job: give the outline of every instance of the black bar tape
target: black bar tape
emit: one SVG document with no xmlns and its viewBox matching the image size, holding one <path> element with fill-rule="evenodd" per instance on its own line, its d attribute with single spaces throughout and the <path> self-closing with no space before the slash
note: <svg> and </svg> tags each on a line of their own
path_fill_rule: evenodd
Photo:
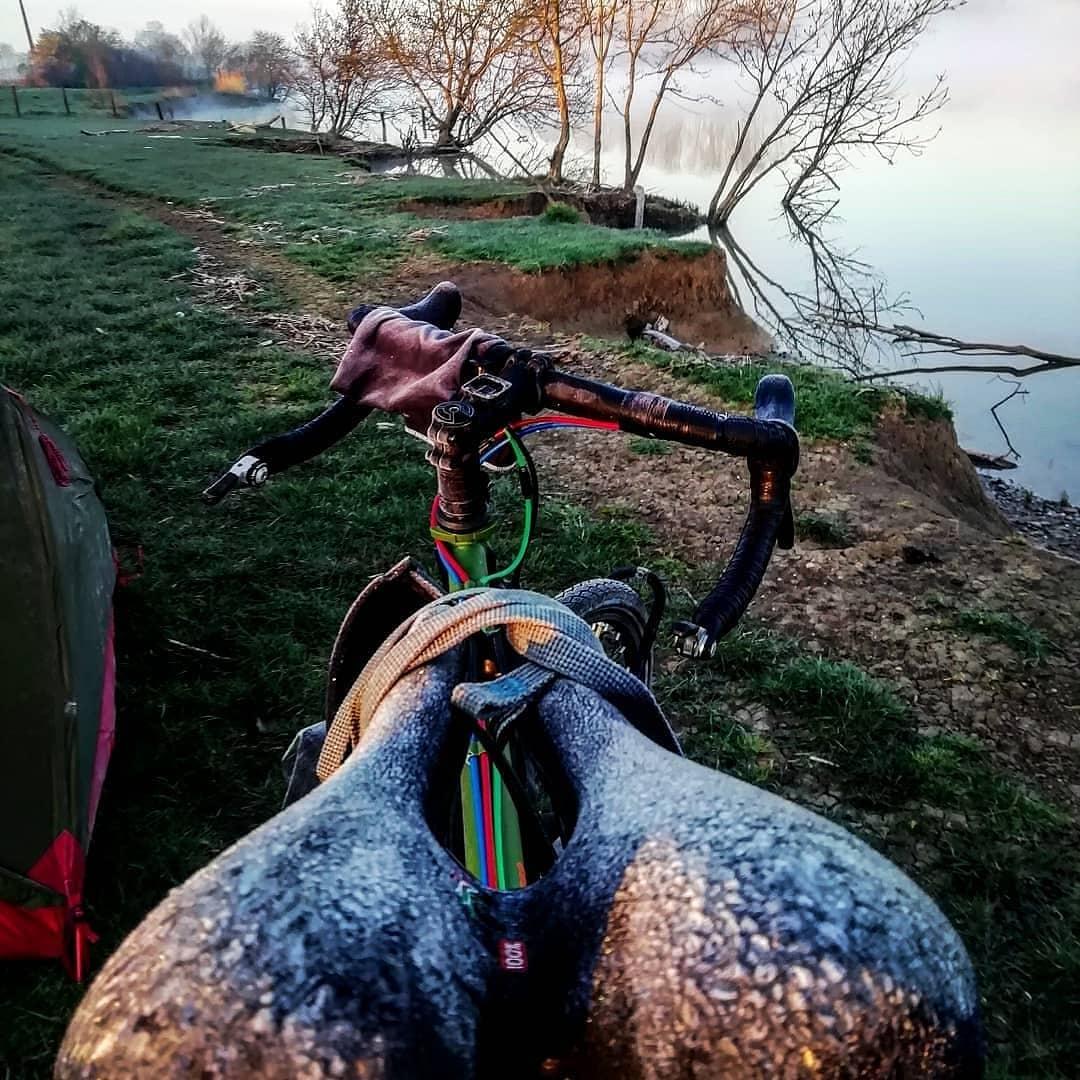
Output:
<svg viewBox="0 0 1080 1080">
<path fill-rule="evenodd" d="M 338 401 L 311 420 L 290 432 L 271 438 L 249 449 L 246 453 L 265 462 L 271 474 L 279 472 L 313 458 L 339 441 L 352 431 L 372 410 L 342 396 Z"/>
</svg>

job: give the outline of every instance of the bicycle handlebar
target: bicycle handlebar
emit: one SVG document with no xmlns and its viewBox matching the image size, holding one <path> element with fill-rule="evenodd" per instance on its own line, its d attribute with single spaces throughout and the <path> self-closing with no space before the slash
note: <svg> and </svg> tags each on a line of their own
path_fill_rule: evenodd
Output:
<svg viewBox="0 0 1080 1080">
<path fill-rule="evenodd" d="M 583 417 L 616 422 L 624 431 L 721 451 L 747 459 L 750 475 L 750 505 L 735 550 L 715 587 L 696 608 L 692 620 L 675 623 L 676 646 L 684 655 L 703 656 L 740 619 L 761 583 L 774 547 L 790 548 L 795 540 L 789 485 L 799 461 L 799 439 L 793 426 L 795 405 L 793 386 L 784 375 L 769 375 L 760 380 L 755 396 L 754 417 L 733 416 L 647 392 L 632 391 L 558 370 L 545 357 L 505 347 L 511 357 L 503 372 L 510 380 L 495 379 L 511 392 L 490 414 L 500 428 L 522 414 L 552 408 Z M 238 486 L 260 486 L 271 475 L 319 455 L 354 429 L 372 410 L 344 396 L 318 416 L 290 432 L 255 445 L 202 493 L 206 502 L 217 503 Z M 401 312 L 449 330 L 461 305 L 455 287 L 443 282 L 421 302 Z"/>
<path fill-rule="evenodd" d="M 686 656 L 708 655 L 716 641 L 731 629 L 745 611 L 761 583 L 775 545 L 790 549 L 795 539 L 790 499 L 790 480 L 798 465 L 799 441 L 793 426 L 795 406 L 793 385 L 785 375 L 768 375 L 760 380 L 755 394 L 755 417 L 731 416 L 651 393 L 630 391 L 554 370 L 540 376 L 541 404 L 588 418 L 616 421 L 621 429 L 748 458 L 751 493 L 747 516 L 734 552 L 715 587 L 695 610 L 692 620 L 675 623 L 676 648 Z"/>
<path fill-rule="evenodd" d="M 291 431 L 264 441 L 252 447 L 220 477 L 202 492 L 202 497 L 208 504 L 216 504 L 239 486 L 259 487 L 272 475 L 311 459 L 328 449 L 352 431 L 373 410 L 359 405 L 348 398 L 342 397 L 335 403 L 311 420 Z"/>
<path fill-rule="evenodd" d="M 693 446 L 719 450 L 740 457 L 760 457 L 789 463 L 793 473 L 798 460 L 798 439 L 793 427 L 794 413 L 794 395 L 790 380 L 781 375 L 767 376 L 761 380 L 755 402 L 755 417 L 725 414 L 648 392 L 626 390 L 612 385 L 552 369 L 540 377 L 540 393 L 542 406 L 594 419 L 615 421 L 626 432 L 655 436 Z"/>
</svg>

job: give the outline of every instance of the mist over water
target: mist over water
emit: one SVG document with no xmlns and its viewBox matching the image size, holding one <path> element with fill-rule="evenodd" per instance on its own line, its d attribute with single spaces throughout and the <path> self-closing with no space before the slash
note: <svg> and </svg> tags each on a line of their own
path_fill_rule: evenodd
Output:
<svg viewBox="0 0 1080 1080">
<path fill-rule="evenodd" d="M 964 8 L 943 17 L 910 58 L 905 73 L 912 92 L 926 87 L 938 72 L 947 71 L 952 99 L 936 120 L 943 130 L 920 157 L 900 156 L 892 166 L 867 153 L 838 175 L 840 204 L 827 236 L 845 251 L 854 251 L 886 279 L 890 294 L 906 293 L 915 309 L 898 321 L 971 340 L 1019 343 L 1080 357 L 1080 67 L 1074 53 L 1080 34 L 1080 4 L 1072 0 L 975 0 Z M 729 68 L 718 67 L 702 75 L 699 84 L 722 103 L 679 103 L 665 109 L 641 178 L 647 189 L 707 206 L 735 137 L 740 91 Z M 1080 497 L 1080 368 L 1037 375 L 1024 382 L 1028 395 L 1014 399 L 999 411 L 1022 458 L 1010 477 L 1044 495 Z M 734 213 L 731 232 L 764 271 L 791 288 L 805 290 L 813 284 L 806 250 L 791 240 L 779 206 L 780 186 L 766 182 Z M 1007 449 L 988 409 L 1012 388 L 993 376 L 941 374 L 910 381 L 941 389 L 953 404 L 962 445 L 995 453 Z M 603 159 L 608 180 L 622 180 L 621 152 L 614 144 Z M 612 123 L 609 130 L 613 144 L 620 132 Z"/>
</svg>

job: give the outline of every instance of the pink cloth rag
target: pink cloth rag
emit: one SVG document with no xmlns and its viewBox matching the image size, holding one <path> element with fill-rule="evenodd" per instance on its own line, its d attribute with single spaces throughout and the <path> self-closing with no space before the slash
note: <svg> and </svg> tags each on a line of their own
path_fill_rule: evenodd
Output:
<svg viewBox="0 0 1080 1080">
<path fill-rule="evenodd" d="M 464 380 L 463 369 L 468 360 L 480 360 L 485 352 L 495 344 L 508 348 L 500 338 L 481 330 L 444 331 L 426 322 L 411 320 L 390 307 L 379 307 L 368 313 L 357 327 L 331 383 L 331 388 L 365 406 L 405 416 L 408 427 L 421 433 L 427 432 L 434 406 L 456 396 Z"/>
</svg>

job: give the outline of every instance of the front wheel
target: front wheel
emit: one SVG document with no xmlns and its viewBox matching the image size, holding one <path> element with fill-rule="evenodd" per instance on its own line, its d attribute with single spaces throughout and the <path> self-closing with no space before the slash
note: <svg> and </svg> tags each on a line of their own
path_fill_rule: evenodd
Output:
<svg viewBox="0 0 1080 1080">
<path fill-rule="evenodd" d="M 648 686 L 651 682 L 652 666 L 652 646 L 647 641 L 648 612 L 643 601 L 634 589 L 626 583 L 605 577 L 580 582 L 558 594 L 555 599 L 573 611 L 589 624 L 609 658 L 628 670 Z"/>
</svg>

